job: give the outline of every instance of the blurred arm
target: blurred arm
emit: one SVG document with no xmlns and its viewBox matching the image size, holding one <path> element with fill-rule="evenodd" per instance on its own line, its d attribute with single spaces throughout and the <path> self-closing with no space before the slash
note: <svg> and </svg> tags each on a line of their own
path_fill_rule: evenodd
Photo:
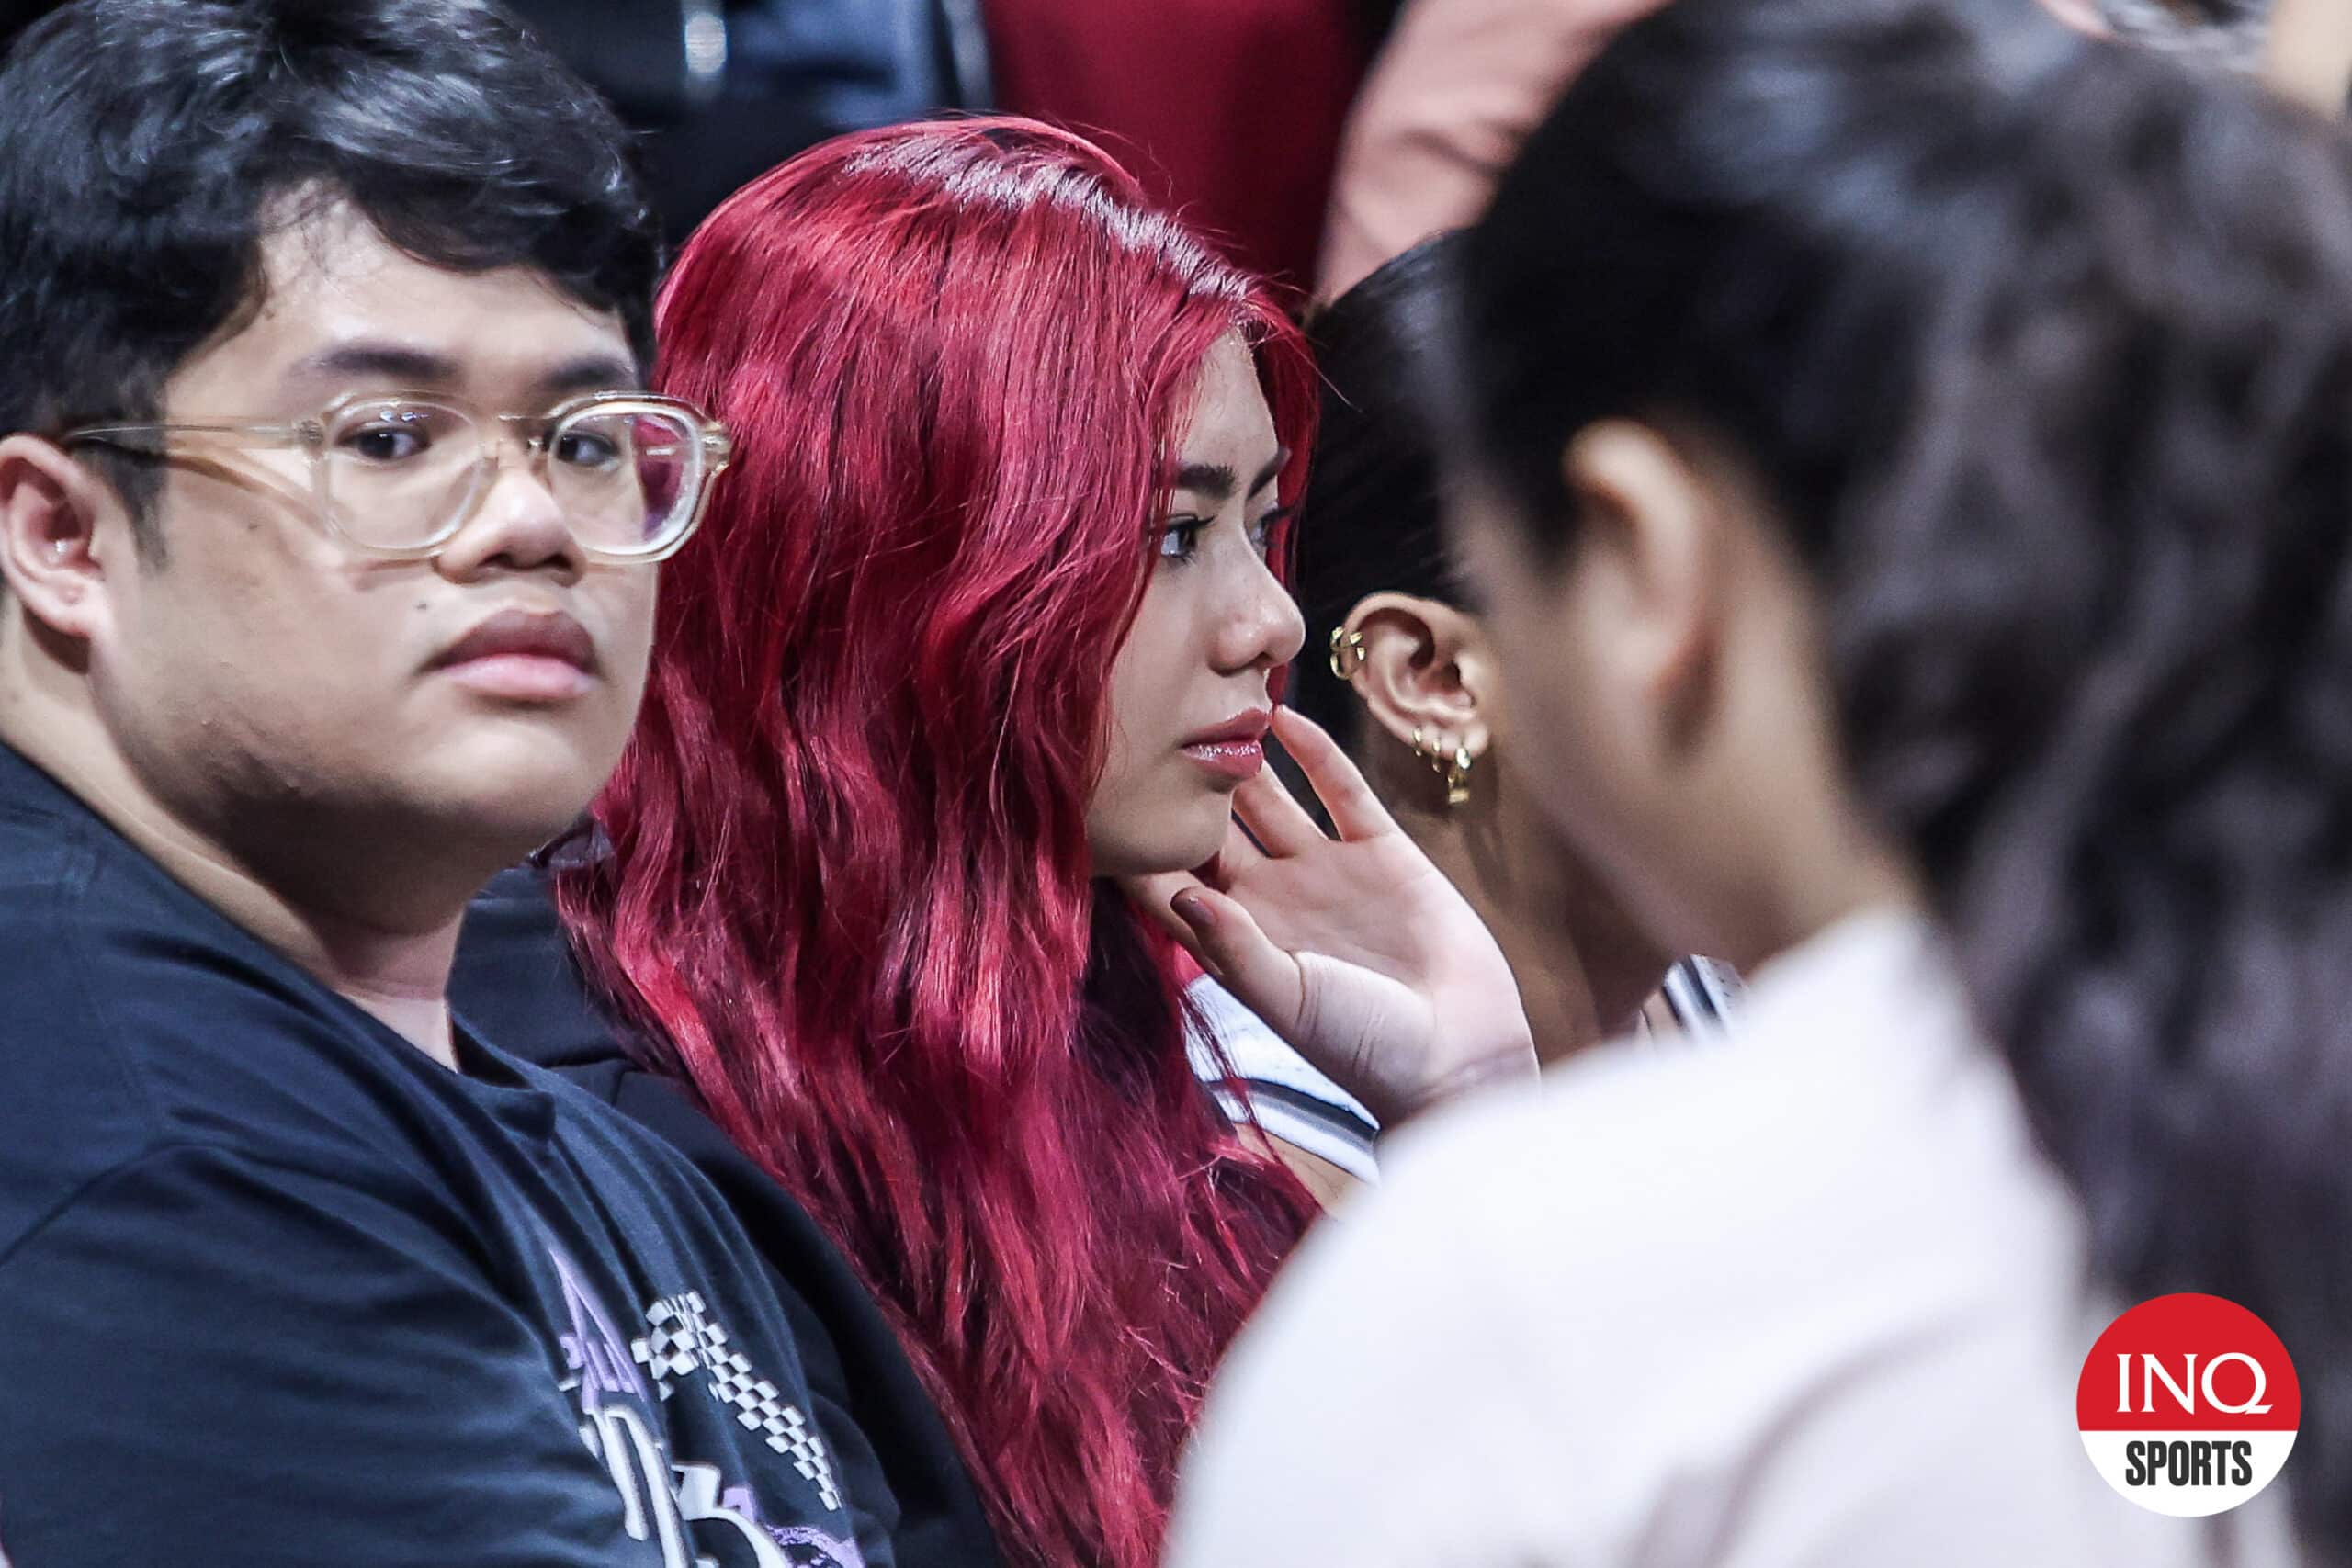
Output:
<svg viewBox="0 0 2352 1568">
<path fill-rule="evenodd" d="M 1479 215 L 1501 170 L 1568 83 L 1621 28 L 1658 6 L 1662 0 L 1411 0 L 1373 70 L 1346 129 L 1331 199 L 1317 293 L 1331 300 L 1386 260 L 1435 232 L 1466 224 Z"/>
<path fill-rule="evenodd" d="M 2267 75 L 2278 91 L 2332 116 L 2342 116 L 2352 90 L 2352 0 L 2278 0 L 2272 23 Z"/>
</svg>

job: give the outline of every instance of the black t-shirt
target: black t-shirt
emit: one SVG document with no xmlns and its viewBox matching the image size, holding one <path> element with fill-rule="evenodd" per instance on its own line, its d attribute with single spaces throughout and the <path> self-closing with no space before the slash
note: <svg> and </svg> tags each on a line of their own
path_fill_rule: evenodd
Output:
<svg viewBox="0 0 2352 1568">
<path fill-rule="evenodd" d="M 662 1134 L 719 1188 L 766 1262 L 800 1349 L 818 1417 L 872 1560 L 881 1541 L 900 1568 L 988 1568 L 1000 1561 L 993 1532 L 953 1439 L 874 1299 L 814 1221 L 791 1195 L 736 1147 L 681 1085 L 636 1066 L 623 1047 L 621 1027 L 590 999 L 573 963 L 541 869 L 523 865 L 495 877 L 469 910 L 450 987 L 459 1015 L 487 1028 L 512 1052 L 549 1068 Z"/>
<path fill-rule="evenodd" d="M 863 1558 L 787 1320 L 742 1229 L 713 1187 L 661 1138 L 575 1086 L 469 1037 L 462 1076 L 435 1063 L 193 896 L 20 757 L 0 747 L 0 1546 L 19 1568 L 349 1565 L 854 1568 Z"/>
</svg>

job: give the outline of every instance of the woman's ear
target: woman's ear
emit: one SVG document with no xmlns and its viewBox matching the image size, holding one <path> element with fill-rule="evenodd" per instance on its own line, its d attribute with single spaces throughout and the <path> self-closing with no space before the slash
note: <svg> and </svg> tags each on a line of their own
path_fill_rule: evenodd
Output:
<svg viewBox="0 0 2352 1568">
<path fill-rule="evenodd" d="M 1496 664 L 1477 621 L 1464 613 L 1433 599 L 1384 591 L 1359 601 L 1342 625 L 1362 639 L 1351 684 L 1373 720 L 1404 745 L 1413 746 L 1416 735 L 1446 752 L 1464 747 L 1474 758 L 1485 755 L 1491 743 L 1498 689 Z"/>
</svg>

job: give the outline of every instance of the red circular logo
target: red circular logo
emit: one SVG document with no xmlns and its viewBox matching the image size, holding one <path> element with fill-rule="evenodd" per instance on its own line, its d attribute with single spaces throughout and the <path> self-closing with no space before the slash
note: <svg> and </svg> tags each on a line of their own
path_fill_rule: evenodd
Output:
<svg viewBox="0 0 2352 1568">
<path fill-rule="evenodd" d="M 2219 1296 L 2184 1292 L 2155 1298 L 2122 1314 L 2104 1330 L 2085 1361 L 2077 1390 L 2078 1426 L 2094 1466 L 2120 1494 L 2151 1510 L 2180 1517 L 2217 1514 L 2247 1502 L 2276 1478 L 2294 1443 L 2301 1413 L 2300 1387 L 2284 1344 L 2256 1314 Z"/>
</svg>

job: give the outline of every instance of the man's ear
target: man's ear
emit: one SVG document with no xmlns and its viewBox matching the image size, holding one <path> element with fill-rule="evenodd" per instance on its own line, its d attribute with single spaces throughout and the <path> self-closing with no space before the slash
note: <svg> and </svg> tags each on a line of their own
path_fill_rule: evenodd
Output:
<svg viewBox="0 0 2352 1568">
<path fill-rule="evenodd" d="M 1577 577 L 1586 586 L 1575 613 L 1588 623 L 1581 629 L 1586 644 L 1625 677 L 1638 700 L 1666 718 L 1668 739 L 1687 733 L 1713 699 L 1709 687 L 1724 631 L 1726 561 L 1716 525 L 1723 500 L 1714 483 L 1682 447 L 1649 425 L 1611 418 L 1588 426 L 1572 437 L 1561 456 L 1563 482 L 1578 518 Z"/>
<path fill-rule="evenodd" d="M 1351 683 L 1374 720 L 1403 744 L 1411 745 L 1417 732 L 1446 753 L 1465 747 L 1474 758 L 1484 756 L 1492 740 L 1494 709 L 1498 695 L 1496 663 L 1476 618 L 1433 599 L 1385 592 L 1366 596 L 1352 608 L 1343 625 L 1362 638 L 1362 654 Z"/>
<path fill-rule="evenodd" d="M 78 641 L 89 640 L 108 613 L 107 581 L 109 570 L 128 570 L 130 536 L 126 507 L 109 485 L 51 443 L 19 433 L 0 440 L 0 581 L 31 617 L 55 634 Z"/>
</svg>

